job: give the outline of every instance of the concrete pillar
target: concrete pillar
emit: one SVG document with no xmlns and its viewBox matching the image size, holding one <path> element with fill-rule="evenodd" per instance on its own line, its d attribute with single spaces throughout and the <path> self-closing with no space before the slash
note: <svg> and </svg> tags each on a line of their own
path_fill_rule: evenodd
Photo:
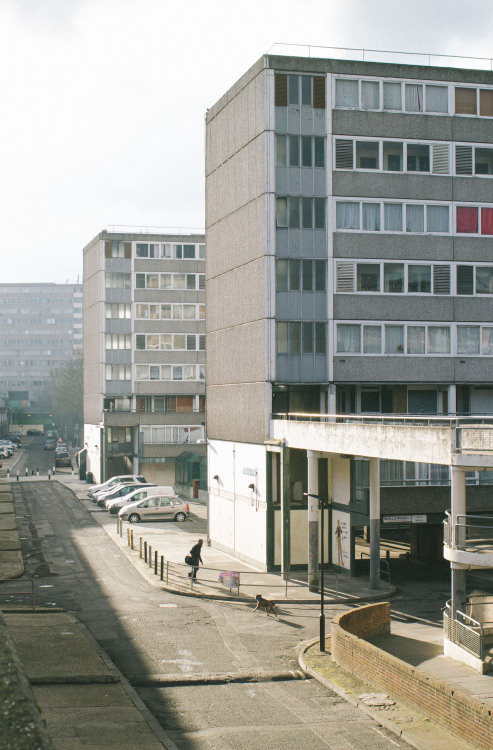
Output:
<svg viewBox="0 0 493 750">
<path fill-rule="evenodd" d="M 370 505 L 369 512 L 370 534 L 370 589 L 380 589 L 380 466 L 379 459 L 375 458 L 370 458 L 369 463 L 369 483 Z"/>
<path fill-rule="evenodd" d="M 451 383 L 448 387 L 448 414 L 451 416 L 455 416 L 457 412 L 456 397 L 456 385 Z"/>
<path fill-rule="evenodd" d="M 319 499 L 311 495 L 319 495 L 318 468 L 318 461 L 320 453 L 308 450 L 307 452 L 308 474 L 308 499 L 308 581 L 309 591 L 319 592 Z"/>
<path fill-rule="evenodd" d="M 451 517 L 453 537 L 452 538 L 454 547 L 456 543 L 456 526 L 459 516 L 464 516 L 466 513 L 466 479 L 465 470 L 455 467 L 451 467 Z M 453 619 L 456 619 L 456 614 L 457 610 L 464 611 L 466 599 L 466 578 L 467 568 L 458 563 L 451 563 L 451 596 L 452 600 L 451 605 Z"/>
</svg>

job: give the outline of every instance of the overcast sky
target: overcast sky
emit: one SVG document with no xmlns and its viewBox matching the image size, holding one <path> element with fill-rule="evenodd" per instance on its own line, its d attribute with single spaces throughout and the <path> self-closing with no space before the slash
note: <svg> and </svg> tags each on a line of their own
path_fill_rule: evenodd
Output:
<svg viewBox="0 0 493 750">
<path fill-rule="evenodd" d="M 204 229 L 204 116 L 207 109 L 260 57 L 276 43 L 346 47 L 485 57 L 493 56 L 493 0 L 248 0 L 13 0 L 0 0 L 0 189 L 2 223 L 1 282 L 82 282 L 82 247 L 102 229 L 119 225 L 167 229 Z"/>
</svg>

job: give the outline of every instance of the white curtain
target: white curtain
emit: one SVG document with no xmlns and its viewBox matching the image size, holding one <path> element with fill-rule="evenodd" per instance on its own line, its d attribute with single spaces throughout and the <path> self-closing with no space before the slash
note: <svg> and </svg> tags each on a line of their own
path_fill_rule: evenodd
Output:
<svg viewBox="0 0 493 750">
<path fill-rule="evenodd" d="M 363 229 L 369 231 L 380 231 L 380 203 L 363 203 Z"/>
<path fill-rule="evenodd" d="M 489 355 L 493 354 L 493 327 L 482 327 L 482 355 Z"/>
<path fill-rule="evenodd" d="M 407 348 L 408 354 L 425 354 L 425 326 L 408 326 L 407 331 Z"/>
<path fill-rule="evenodd" d="M 427 232 L 438 232 L 449 233 L 449 207 L 447 206 L 427 205 Z"/>
<path fill-rule="evenodd" d="M 337 202 L 336 207 L 336 228 L 341 229 L 359 229 L 360 227 L 359 202 Z"/>
<path fill-rule="evenodd" d="M 406 204 L 406 232 L 424 232 L 424 206 L 422 205 Z"/>
<path fill-rule="evenodd" d="M 375 326 L 363 325 L 363 353 L 368 354 L 381 354 L 381 340 L 382 336 L 381 331 L 381 326 Z"/>
<path fill-rule="evenodd" d="M 423 89 L 422 85 L 418 84 L 405 84 L 405 93 L 406 111 L 414 111 L 423 112 Z"/>
<path fill-rule="evenodd" d="M 382 486 L 387 486 L 395 484 L 401 485 L 404 478 L 404 463 L 401 461 L 384 459 L 380 461 L 380 482 Z"/>
<path fill-rule="evenodd" d="M 379 109 L 380 107 L 379 82 L 374 82 L 362 81 L 361 99 L 362 109 L 369 110 Z"/>
<path fill-rule="evenodd" d="M 361 351 L 360 336 L 360 325 L 342 324 L 337 326 L 337 351 L 341 353 L 350 352 L 355 352 L 359 353 Z"/>
<path fill-rule="evenodd" d="M 450 328 L 443 326 L 429 326 L 428 329 L 428 348 L 427 346 L 428 353 L 450 353 Z"/>
<path fill-rule="evenodd" d="M 462 354 L 479 354 L 480 350 L 480 335 L 479 337 L 480 330 L 479 326 L 457 326 L 457 353 Z"/>
<path fill-rule="evenodd" d="M 404 326 L 385 326 L 385 351 L 387 354 L 404 353 Z"/>
<path fill-rule="evenodd" d="M 383 108 L 387 110 L 402 110 L 401 83 L 383 83 Z"/>
<path fill-rule="evenodd" d="M 336 79 L 336 98 L 335 105 L 341 107 L 358 107 L 359 103 L 358 80 L 346 79 Z"/>
<path fill-rule="evenodd" d="M 426 85 L 426 112 L 441 112 L 445 113 L 448 112 L 448 90 L 446 86 Z"/>
<path fill-rule="evenodd" d="M 384 214 L 385 230 L 390 231 L 402 231 L 402 204 L 395 203 L 384 203 Z"/>
</svg>

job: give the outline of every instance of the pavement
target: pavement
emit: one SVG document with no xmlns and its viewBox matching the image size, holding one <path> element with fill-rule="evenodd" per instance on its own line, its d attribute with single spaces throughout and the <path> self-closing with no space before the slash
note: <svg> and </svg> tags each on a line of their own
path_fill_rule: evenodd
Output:
<svg viewBox="0 0 493 750">
<path fill-rule="evenodd" d="M 0 618 L 0 646 L 3 623 L 21 666 L 19 680 L 26 676 L 33 699 L 40 708 L 50 740 L 35 747 L 61 749 L 134 748 L 136 744 L 143 748 L 175 748 L 128 683 L 84 627 L 72 615 L 62 612 L 4 608 Z M 52 478 L 68 487 L 95 517 L 107 534 L 151 585 L 183 595 L 208 599 L 229 599 L 253 601 L 257 591 L 279 603 L 320 604 L 320 596 L 310 591 L 305 578 L 293 571 L 286 581 L 280 575 L 257 570 L 222 551 L 204 544 L 203 557 L 205 565 L 200 567 L 197 582 L 190 581 L 184 557 L 199 538 L 207 539 L 206 506 L 198 501 L 189 501 L 191 518 L 181 524 L 122 524 L 87 498 L 88 484 L 65 472 Z M 367 682 L 356 679 L 333 662 L 330 653 L 330 625 L 327 621 L 326 652 L 320 652 L 318 640 L 304 645 L 299 657 L 302 669 L 419 750 L 473 750 L 474 746 L 464 742 L 414 709 L 393 700 Z M 430 621 L 404 618 L 392 618 L 391 635 L 379 637 L 377 646 L 463 692 L 475 696 L 493 710 L 493 676 L 479 674 L 470 668 L 443 656 L 441 627 Z M 379 590 L 372 590 L 367 577 L 352 578 L 325 572 L 324 600 L 327 605 L 335 603 L 350 606 L 377 600 L 389 600 L 396 594 L 396 588 L 383 580 Z M 23 575 L 20 545 L 13 522 L 13 507 L 0 481 L 0 579 Z M 22 746 L 5 744 L 5 750 L 16 750 Z M 40 481 L 34 476 L 19 481 Z M 41 651 L 37 646 L 41 636 L 44 647 Z"/>
</svg>

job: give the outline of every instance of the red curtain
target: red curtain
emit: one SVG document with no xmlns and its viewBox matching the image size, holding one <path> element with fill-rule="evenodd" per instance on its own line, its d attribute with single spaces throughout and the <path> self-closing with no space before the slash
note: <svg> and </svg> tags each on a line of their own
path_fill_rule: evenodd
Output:
<svg viewBox="0 0 493 750">
<path fill-rule="evenodd" d="M 493 208 L 481 208 L 481 235 L 493 235 Z"/>
<path fill-rule="evenodd" d="M 478 207 L 459 207 L 457 209 L 457 233 L 478 233 Z"/>
</svg>

